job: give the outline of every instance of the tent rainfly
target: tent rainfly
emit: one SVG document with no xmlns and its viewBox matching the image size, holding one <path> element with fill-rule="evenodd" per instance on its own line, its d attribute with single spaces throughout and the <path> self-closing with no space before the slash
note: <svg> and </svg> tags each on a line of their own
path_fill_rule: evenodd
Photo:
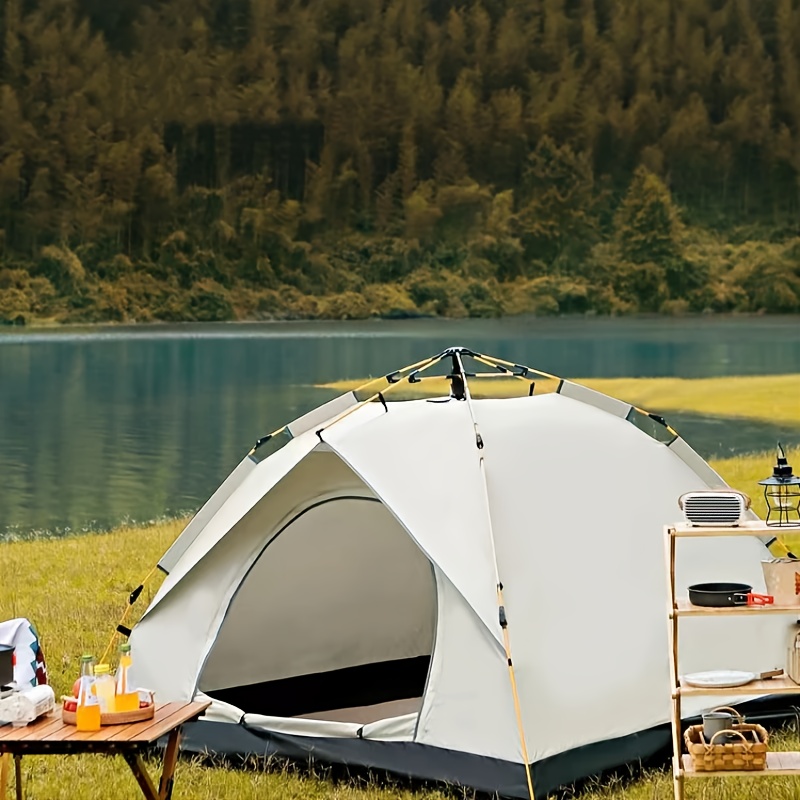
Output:
<svg viewBox="0 0 800 800">
<path fill-rule="evenodd" d="M 644 759 L 668 745 L 670 705 L 663 526 L 679 520 L 678 497 L 686 491 L 727 486 L 722 478 L 660 418 L 573 382 L 461 348 L 453 348 L 373 382 L 364 399 L 349 391 L 260 441 L 204 505 L 159 562 L 166 579 L 131 635 L 137 685 L 152 688 L 160 701 L 212 699 L 210 710 L 186 729 L 185 749 L 229 754 L 284 755 L 322 763 L 358 765 L 400 776 L 439 781 L 515 798 L 544 798 L 550 791 L 607 769 Z M 680 650 L 685 671 L 730 667 L 761 672 L 782 663 L 787 620 L 772 614 L 764 619 L 694 619 L 681 630 Z M 733 579 L 763 586 L 760 562 L 774 542 L 754 537 L 733 538 L 724 548 L 700 538 L 683 542 L 677 560 L 677 585 Z M 465 371 L 466 358 L 494 374 L 527 381 L 521 396 L 477 399 L 475 386 L 485 373 Z M 449 368 L 440 397 L 387 402 L 389 391 L 428 379 L 420 373 L 438 363 Z M 682 707 L 688 717 L 702 712 L 709 699 L 687 696 Z M 557 388 L 540 394 L 534 391 L 534 374 Z M 263 459 L 266 441 L 289 439 Z M 721 665 L 720 653 L 736 658 Z"/>
</svg>

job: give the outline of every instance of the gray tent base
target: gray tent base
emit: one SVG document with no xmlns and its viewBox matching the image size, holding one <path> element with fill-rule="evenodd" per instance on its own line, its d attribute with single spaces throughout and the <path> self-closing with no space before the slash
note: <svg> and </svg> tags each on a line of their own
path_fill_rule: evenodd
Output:
<svg viewBox="0 0 800 800">
<path fill-rule="evenodd" d="M 397 779 L 443 786 L 463 787 L 477 792 L 525 800 L 528 794 L 524 768 L 521 764 L 415 743 L 296 736 L 266 732 L 228 723 L 199 721 L 184 727 L 183 752 L 241 758 L 278 756 L 299 763 L 351 768 L 356 772 L 382 773 Z M 536 763 L 532 769 L 537 800 L 558 789 L 575 783 L 588 775 L 600 774 L 607 770 L 648 759 L 669 745 L 670 730 L 664 727 L 572 750 Z"/>
<path fill-rule="evenodd" d="M 506 798 L 528 799 L 525 772 L 521 764 L 410 742 L 382 742 L 358 739 L 307 737 L 281 734 L 229 723 L 198 721 L 184 726 L 183 753 L 221 756 L 233 759 L 278 757 L 302 764 L 314 763 L 328 767 L 340 766 L 356 772 L 368 772 L 407 781 L 465 788 Z M 662 725 L 645 731 L 577 748 L 542 760 L 533 765 L 533 779 L 537 800 L 569 787 L 574 789 L 590 777 L 600 777 L 615 772 L 623 778 L 633 776 L 642 766 L 665 767 L 671 754 L 670 725 Z M 751 721 L 757 721 L 769 728 L 795 721 L 800 728 L 800 707 L 792 706 L 785 696 L 763 698 L 738 705 L 739 710 Z M 699 717 L 683 721 L 685 725 L 699 723 Z"/>
</svg>

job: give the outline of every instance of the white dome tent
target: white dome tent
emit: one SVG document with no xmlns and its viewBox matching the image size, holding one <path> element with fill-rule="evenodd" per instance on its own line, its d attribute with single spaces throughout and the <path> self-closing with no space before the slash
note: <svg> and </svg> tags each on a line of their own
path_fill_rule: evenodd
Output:
<svg viewBox="0 0 800 800">
<path fill-rule="evenodd" d="M 213 495 L 159 562 L 167 578 L 131 635 L 137 684 L 154 689 L 159 701 L 212 699 L 204 719 L 187 727 L 187 749 L 262 755 L 273 753 L 374 768 L 403 776 L 438 780 L 513 797 L 534 797 L 603 770 L 647 757 L 669 742 L 670 702 L 663 528 L 681 517 L 676 499 L 684 492 L 726 484 L 663 420 L 570 381 L 556 381 L 555 391 L 538 394 L 530 377 L 553 376 L 456 347 L 375 381 L 380 387 L 363 400 L 350 391 L 281 429 L 290 440 L 260 461 L 263 438 Z M 772 614 L 768 618 L 691 620 L 681 630 L 683 671 L 728 667 L 761 672 L 783 662 L 788 621 Z M 676 585 L 730 579 L 764 587 L 760 563 L 770 543 L 754 537 L 733 538 L 725 547 L 702 539 L 687 540 L 679 550 Z M 529 396 L 473 399 L 466 359 L 530 383 Z M 452 367 L 445 396 L 387 402 L 391 390 L 425 380 L 420 373 L 439 363 Z M 708 707 L 708 698 L 687 697 L 682 706 L 687 717 Z"/>
</svg>

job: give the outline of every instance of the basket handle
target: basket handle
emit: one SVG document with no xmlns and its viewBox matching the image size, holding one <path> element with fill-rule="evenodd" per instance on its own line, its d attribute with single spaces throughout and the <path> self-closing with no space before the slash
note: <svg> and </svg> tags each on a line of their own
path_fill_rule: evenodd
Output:
<svg viewBox="0 0 800 800">
<path fill-rule="evenodd" d="M 745 718 L 735 709 L 729 706 L 722 706 L 711 709 L 711 713 L 722 711 L 726 711 L 730 712 L 735 715 L 740 723 L 744 721 Z"/>
<path fill-rule="evenodd" d="M 715 739 L 722 734 L 731 734 L 740 737 L 745 746 L 749 748 L 753 745 L 746 738 L 741 731 L 730 729 L 717 731 L 712 737 L 708 744 L 706 745 L 706 749 L 709 750 L 713 747 Z"/>
</svg>

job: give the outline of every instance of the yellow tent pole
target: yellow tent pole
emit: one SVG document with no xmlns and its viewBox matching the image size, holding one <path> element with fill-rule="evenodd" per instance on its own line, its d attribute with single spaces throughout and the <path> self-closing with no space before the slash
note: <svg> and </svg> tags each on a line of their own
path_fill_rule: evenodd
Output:
<svg viewBox="0 0 800 800">
<path fill-rule="evenodd" d="M 386 387 L 348 409 L 339 416 L 335 418 L 319 431 L 326 430 L 341 421 L 364 405 L 379 398 L 403 383 L 409 381 L 410 376 L 406 376 L 388 384 Z M 417 372 L 421 372 L 431 367 L 440 360 L 440 356 L 438 355 L 425 362 L 419 362 L 425 365 L 416 369 Z M 413 365 L 413 367 L 405 368 L 396 372 L 391 374 L 395 375 L 406 370 L 415 368 L 418 365 Z"/>
<path fill-rule="evenodd" d="M 520 365 L 490 356 L 483 354 L 473 354 L 472 357 L 476 360 L 493 367 L 497 368 L 497 364 L 511 369 L 506 370 L 514 376 L 525 380 L 524 376 L 514 373 L 512 369 L 523 367 L 530 372 L 534 373 L 543 377 L 555 380 L 561 380 L 560 377 L 543 371 L 538 369 L 529 367 L 525 365 Z"/>
<path fill-rule="evenodd" d="M 425 369 L 432 362 L 439 359 L 438 355 L 401 368 L 385 376 L 380 376 L 371 379 L 352 390 L 354 395 L 377 381 L 386 381 L 390 388 L 395 382 L 388 381 L 388 377 L 411 371 L 425 365 Z M 259 444 L 267 441 L 279 435 L 287 430 L 290 425 L 287 424 L 260 438 L 258 443 L 251 448 L 248 455 L 255 453 L 258 448 Z M 358 403 L 357 407 L 378 397 L 378 392 L 366 400 Z M 403 379 L 398 379 L 398 382 Z"/>
<path fill-rule="evenodd" d="M 465 398 L 473 426 L 473 430 L 479 455 L 479 466 L 481 474 L 486 513 L 486 519 L 493 560 L 495 574 L 499 621 L 503 634 L 503 642 L 508 668 L 516 719 L 530 800 L 535 800 L 535 796 L 518 690 L 513 663 L 507 617 L 504 602 L 502 582 L 500 578 L 496 550 L 486 472 L 485 459 L 483 454 L 484 444 L 472 406 L 471 394 L 460 354 L 456 352 L 452 354 L 457 364 L 463 381 Z"/>
<path fill-rule="evenodd" d="M 158 566 L 155 566 L 148 574 L 130 596 L 128 605 L 119 621 L 118 626 L 113 632 L 101 659 L 98 663 L 109 663 L 105 660 L 109 655 L 119 632 L 118 628 L 123 624 L 135 602 L 138 598 L 141 592 L 152 577 L 158 570 Z"/>
<path fill-rule="evenodd" d="M 476 360 L 489 366 L 493 366 L 493 362 L 510 367 L 516 367 L 521 366 L 489 356 L 480 355 L 473 356 Z M 558 376 L 552 375 L 530 367 L 524 366 L 529 371 L 541 375 L 550 379 L 559 380 L 564 380 Z M 633 404 L 630 404 L 636 411 L 646 416 L 652 416 L 650 412 Z M 509 371 L 510 376 L 515 377 L 526 382 L 528 381 L 525 376 Z M 665 422 L 665 426 L 672 435 L 679 436 L 678 432 L 667 423 Z"/>
</svg>

